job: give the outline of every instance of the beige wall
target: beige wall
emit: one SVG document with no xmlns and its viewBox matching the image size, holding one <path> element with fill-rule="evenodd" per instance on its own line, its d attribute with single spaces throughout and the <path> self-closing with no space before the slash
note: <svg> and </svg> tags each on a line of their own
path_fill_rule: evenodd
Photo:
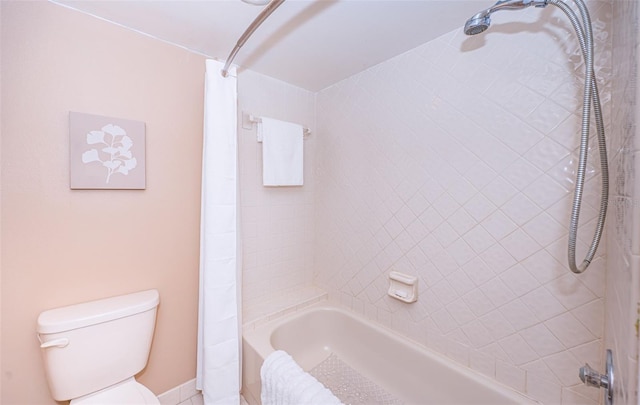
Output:
<svg viewBox="0 0 640 405">
<path fill-rule="evenodd" d="M 195 377 L 201 148 L 204 58 L 161 42 L 47 2 L 2 2 L 2 11 L 2 395 L 2 404 L 45 404 L 50 402 L 35 332 L 37 315 L 48 308 L 156 287 L 161 297 L 156 333 L 149 364 L 139 379 L 157 394 Z M 144 121 L 146 125 L 147 190 L 113 191 L 70 190 L 68 178 L 68 114 L 69 110 Z"/>
</svg>

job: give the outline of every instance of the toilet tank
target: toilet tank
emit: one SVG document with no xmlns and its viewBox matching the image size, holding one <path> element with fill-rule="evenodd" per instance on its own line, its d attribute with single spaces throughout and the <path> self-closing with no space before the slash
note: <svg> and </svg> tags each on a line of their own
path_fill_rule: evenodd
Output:
<svg viewBox="0 0 640 405">
<path fill-rule="evenodd" d="M 155 326 L 156 311 L 159 303 L 159 294 L 156 289 L 63 307 L 42 312 L 38 318 L 37 327 L 49 388 L 54 399 L 61 401 L 77 398 L 102 389 L 131 377 L 143 370 L 147 362 Z"/>
</svg>

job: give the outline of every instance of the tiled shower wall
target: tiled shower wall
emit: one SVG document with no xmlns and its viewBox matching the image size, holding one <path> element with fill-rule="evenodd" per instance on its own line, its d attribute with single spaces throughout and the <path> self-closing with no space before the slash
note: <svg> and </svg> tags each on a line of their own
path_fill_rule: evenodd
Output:
<svg viewBox="0 0 640 405">
<path fill-rule="evenodd" d="M 558 9 L 548 8 L 494 14 L 492 28 L 483 35 L 466 38 L 459 29 L 341 82 L 318 93 L 316 161 L 317 244 L 314 282 L 328 290 L 331 298 L 431 348 L 546 403 L 598 403 L 599 391 L 580 384 L 577 371 L 586 362 L 601 369 L 605 283 L 605 243 L 587 272 L 577 276 L 569 271 L 566 264 L 567 233 L 577 153 L 583 69 L 578 43 L 566 18 Z M 590 6 L 596 34 L 596 67 L 607 123 L 610 110 L 610 3 L 592 2 Z M 599 202 L 600 184 L 597 150 L 592 150 L 581 220 L 578 255 L 581 260 L 592 235 Z M 418 276 L 420 298 L 415 304 L 404 304 L 385 295 L 391 269 Z"/>
<path fill-rule="evenodd" d="M 640 186 L 636 168 L 640 146 L 639 134 L 637 125 L 640 112 L 638 108 L 638 48 L 640 39 L 640 6 L 637 0 L 613 2 L 613 12 L 612 41 L 613 76 L 612 85 L 612 141 L 610 149 L 612 181 L 610 197 L 610 211 L 608 223 L 607 289 L 605 347 L 613 350 L 615 371 L 617 380 L 614 403 L 638 404 L 638 304 L 640 285 Z"/>
<path fill-rule="evenodd" d="M 312 174 L 315 153 L 314 145 L 317 135 L 313 133 L 315 121 L 315 93 L 310 92 L 254 72 L 246 70 L 239 73 L 238 86 L 238 111 L 259 117 L 263 116 L 301 124 L 312 130 L 312 134 L 304 142 L 304 187 L 262 187 L 262 144 L 257 142 L 255 125 L 240 125 L 238 131 L 239 165 L 240 177 L 241 229 L 243 244 L 243 301 L 246 321 L 255 316 L 251 311 L 256 308 L 264 307 L 270 297 L 281 296 L 311 283 L 314 257 L 314 200 L 315 186 Z"/>
</svg>

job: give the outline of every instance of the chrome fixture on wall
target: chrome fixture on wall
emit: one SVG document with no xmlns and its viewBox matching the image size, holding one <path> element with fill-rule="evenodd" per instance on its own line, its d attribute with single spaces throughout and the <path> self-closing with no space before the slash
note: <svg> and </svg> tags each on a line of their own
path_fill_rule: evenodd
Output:
<svg viewBox="0 0 640 405">
<path fill-rule="evenodd" d="M 483 32 L 490 27 L 490 17 L 492 13 L 501 10 L 517 10 L 531 6 L 538 7 L 547 7 L 547 0 L 502 0 L 493 5 L 493 6 L 478 13 L 469 19 L 465 24 L 464 31 L 466 35 L 475 35 Z"/>
<path fill-rule="evenodd" d="M 608 348 L 606 358 L 606 374 L 601 374 L 592 368 L 587 364 L 580 368 L 579 375 L 581 380 L 588 386 L 598 388 L 605 388 L 605 405 L 613 405 L 613 399 L 614 373 L 612 351 Z"/>
<path fill-rule="evenodd" d="M 595 255 L 603 232 L 608 202 L 608 194 L 609 182 L 605 135 L 601 107 L 593 65 L 593 41 L 591 20 L 586 6 L 582 0 L 573 0 L 580 13 L 580 19 L 570 6 L 564 0 L 501 0 L 491 7 L 481 11 L 465 22 L 464 31 L 466 35 L 473 35 L 481 33 L 490 27 L 492 13 L 501 10 L 518 10 L 532 6 L 541 8 L 551 4 L 561 9 L 569 19 L 577 35 L 585 63 L 585 78 L 583 98 L 582 125 L 579 157 L 574 196 L 569 228 L 568 259 L 569 268 L 575 273 L 581 273 L 586 270 Z M 589 249 L 582 263 L 577 266 L 575 255 L 577 239 L 577 233 L 587 161 L 590 119 L 592 106 L 595 118 L 601 167 L 602 185 L 600 208 L 595 232 Z"/>
</svg>

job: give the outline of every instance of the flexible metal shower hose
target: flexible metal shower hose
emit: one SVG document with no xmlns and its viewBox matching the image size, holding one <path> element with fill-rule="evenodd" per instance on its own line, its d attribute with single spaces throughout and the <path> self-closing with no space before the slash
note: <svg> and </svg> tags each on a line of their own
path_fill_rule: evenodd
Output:
<svg viewBox="0 0 640 405">
<path fill-rule="evenodd" d="M 568 261 L 571 271 L 575 273 L 583 273 L 592 261 L 599 244 L 604 227 L 608 202 L 609 177 L 608 172 L 606 145 L 600 100 L 593 65 L 593 40 L 590 16 L 586 7 L 582 0 L 574 0 L 580 12 L 582 19 L 582 25 L 575 12 L 562 0 L 548 0 L 548 3 L 558 7 L 567 15 L 578 37 L 585 64 L 585 79 L 582 118 L 582 126 L 579 158 L 574 197 L 569 229 L 568 254 Z M 582 199 L 587 160 L 590 122 L 592 104 L 595 117 L 601 166 L 602 188 L 600 209 L 595 231 L 590 247 L 582 263 L 577 267 L 575 256 L 580 209 Z"/>
</svg>

